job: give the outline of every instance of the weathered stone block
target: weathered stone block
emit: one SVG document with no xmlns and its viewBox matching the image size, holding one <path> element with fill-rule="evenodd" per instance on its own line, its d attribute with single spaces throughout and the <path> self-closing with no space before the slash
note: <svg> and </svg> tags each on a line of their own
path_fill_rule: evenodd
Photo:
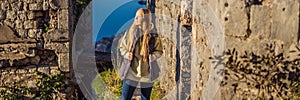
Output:
<svg viewBox="0 0 300 100">
<path fill-rule="evenodd" d="M 4 44 L 0 45 L 0 48 L 4 48 L 2 49 L 5 51 L 1 52 L 0 57 L 0 59 L 10 59 L 15 60 L 22 59 L 33 54 L 34 55 L 33 53 L 28 52 L 29 50 L 29 48 L 33 48 L 37 46 L 34 44 L 24 44 L 18 43 L 20 44 Z"/>
<path fill-rule="evenodd" d="M 48 1 L 44 1 L 46 2 L 43 2 L 43 9 L 44 11 L 48 10 L 50 6 Z"/>
<path fill-rule="evenodd" d="M 43 8 L 42 3 L 32 3 L 34 4 L 29 4 L 29 10 L 36 11 L 43 10 Z"/>
<path fill-rule="evenodd" d="M 60 8 L 65 9 L 67 9 L 69 6 L 69 1 L 67 0 L 50 0 L 49 3 L 51 8 L 54 9 Z"/>
<path fill-rule="evenodd" d="M 17 12 L 13 11 L 7 11 L 6 15 L 7 13 L 6 18 L 8 19 L 15 20 L 17 17 Z"/>
<path fill-rule="evenodd" d="M 35 3 L 36 0 L 24 0 L 24 3 Z"/>
<path fill-rule="evenodd" d="M 16 73 L 23 74 L 27 73 L 28 71 L 25 69 L 18 69 L 16 72 Z"/>
<path fill-rule="evenodd" d="M 42 17 L 46 14 L 45 13 L 38 11 L 40 12 L 34 12 L 36 18 L 37 17 Z"/>
<path fill-rule="evenodd" d="M 33 28 L 36 29 L 40 26 L 41 22 L 39 21 L 33 21 Z"/>
<path fill-rule="evenodd" d="M 43 36 L 46 42 L 47 41 L 68 41 L 69 39 L 69 33 L 65 30 L 61 30 L 56 29 L 52 30 L 49 30 L 47 34 L 43 34 Z"/>
<path fill-rule="evenodd" d="M 255 41 L 247 40 L 245 41 L 238 38 L 232 37 L 225 37 L 226 45 L 226 50 L 229 49 L 233 50 L 231 49 L 235 48 L 239 53 L 239 54 L 243 54 L 245 50 L 246 51 L 251 51 L 255 53 L 259 53 L 259 44 L 258 42 L 260 41 Z"/>
<path fill-rule="evenodd" d="M 50 74 L 53 75 L 57 75 L 61 73 L 61 71 L 59 71 L 59 67 L 57 66 L 51 66 L 50 69 Z"/>
<path fill-rule="evenodd" d="M 299 2 L 298 2 L 294 0 L 275 0 L 273 1 L 272 10 L 272 23 L 273 21 L 271 28 L 271 38 L 275 39 L 279 39 L 283 41 L 284 41 L 285 45 L 291 45 L 292 42 L 296 42 L 299 28 Z"/>
<path fill-rule="evenodd" d="M 28 37 L 31 38 L 38 38 L 42 36 L 42 29 L 30 29 L 28 32 Z"/>
<path fill-rule="evenodd" d="M 42 12 L 37 12 L 31 11 L 27 13 L 28 19 L 35 19 L 35 18 L 44 16 L 44 13 Z"/>
<path fill-rule="evenodd" d="M 35 17 L 34 11 L 33 13 L 32 11 L 27 13 L 28 19 L 34 19 Z"/>
<path fill-rule="evenodd" d="M 55 50 L 56 53 L 65 53 L 69 52 L 69 43 L 67 42 L 63 43 L 45 43 L 44 46 L 45 49 L 54 50 Z"/>
<path fill-rule="evenodd" d="M 2 10 L 6 10 L 10 9 L 10 7 L 8 1 L 2 1 L 0 4 L 2 4 L 1 7 Z"/>
<path fill-rule="evenodd" d="M 224 19 L 225 21 L 225 33 L 226 35 L 237 36 L 245 36 L 247 33 L 248 23 L 248 19 L 246 11 L 245 4 L 244 2 L 240 2 L 239 0 L 230 0 L 232 1 L 228 1 L 228 3 L 230 6 L 229 5 L 227 10 L 224 11 L 227 12 Z M 235 29 L 232 29 L 233 28 Z"/>
<path fill-rule="evenodd" d="M 17 35 L 22 38 L 26 38 L 28 35 L 28 30 L 24 29 L 18 29 L 17 31 Z"/>
<path fill-rule="evenodd" d="M 47 66 L 43 67 L 39 66 L 38 68 L 38 72 L 40 72 L 44 73 L 48 75 L 50 74 L 50 68 Z"/>
<path fill-rule="evenodd" d="M 15 2 L 17 3 L 12 3 L 11 5 L 13 10 L 19 11 L 19 10 L 23 9 L 23 3 L 21 2 Z"/>
<path fill-rule="evenodd" d="M 23 22 L 22 21 L 18 19 L 19 20 L 15 20 L 16 26 L 16 28 L 22 29 L 23 27 Z"/>
<path fill-rule="evenodd" d="M 18 11 L 17 13 L 20 20 L 24 21 L 27 20 L 27 16 L 25 11 Z"/>
<path fill-rule="evenodd" d="M 30 10 L 29 9 L 29 4 L 24 2 L 23 6 L 23 10 L 26 11 Z"/>
<path fill-rule="evenodd" d="M 256 37 L 258 37 L 260 39 L 266 39 L 270 37 L 271 31 L 271 10 L 269 6 L 252 6 L 251 9 L 250 18 L 250 22 L 251 36 Z"/>
<path fill-rule="evenodd" d="M 69 29 L 69 15 L 68 17 L 69 13 L 68 10 L 62 10 L 58 12 L 58 28 L 61 29 Z"/>
<path fill-rule="evenodd" d="M 281 45 L 283 44 L 279 41 L 271 40 L 262 40 L 254 39 L 242 40 L 238 38 L 231 37 L 227 37 L 225 38 L 226 42 L 226 51 L 227 49 L 231 49 L 236 48 L 234 49 L 240 53 L 238 54 L 242 54 L 246 53 L 243 51 L 247 51 L 249 54 L 249 52 L 253 52 L 257 54 L 263 54 L 267 53 L 267 48 L 266 50 L 267 44 L 272 44 L 275 49 L 275 53 L 280 52 L 278 51 L 283 51 L 283 47 Z"/>
<path fill-rule="evenodd" d="M 33 21 L 29 20 L 28 20 L 24 22 L 24 27 L 25 29 L 29 29 L 34 28 L 34 24 Z"/>
<path fill-rule="evenodd" d="M 49 7 L 50 5 L 51 9 L 55 9 L 54 10 L 58 9 L 58 6 L 55 0 L 50 0 L 49 3 Z"/>
<path fill-rule="evenodd" d="M 58 57 L 59 67 L 60 70 L 65 72 L 69 72 L 70 71 L 69 68 L 70 68 L 69 63 L 69 59 L 70 61 L 69 57 L 69 53 L 60 53 Z"/>
<path fill-rule="evenodd" d="M 38 87 L 36 86 L 37 82 L 33 80 L 29 80 L 31 81 L 27 81 L 26 87 L 27 86 L 30 88 Z"/>
</svg>

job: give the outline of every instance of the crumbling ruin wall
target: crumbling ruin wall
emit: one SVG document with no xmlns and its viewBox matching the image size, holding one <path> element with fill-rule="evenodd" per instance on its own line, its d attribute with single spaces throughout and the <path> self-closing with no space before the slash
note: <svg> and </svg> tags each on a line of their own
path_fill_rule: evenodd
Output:
<svg viewBox="0 0 300 100">
<path fill-rule="evenodd" d="M 253 52 L 257 54 L 266 54 L 267 50 L 265 48 L 267 44 L 273 44 L 276 54 L 283 52 L 285 57 L 290 56 L 291 59 L 300 58 L 297 55 L 300 51 L 296 49 L 299 41 L 299 0 L 284 0 L 286 1 L 278 0 L 193 0 L 193 14 L 192 35 L 191 33 L 192 40 L 190 43 L 192 44 L 192 48 L 196 48 L 198 57 L 192 57 L 191 83 L 190 94 L 190 99 L 200 99 L 200 95 L 205 87 L 209 76 L 211 63 L 211 59 L 208 58 L 212 56 L 210 44 L 207 34 L 212 34 L 207 32 L 204 27 L 203 20 L 208 20 L 200 17 L 206 14 L 201 12 L 201 8 L 204 5 L 208 5 L 212 8 L 210 8 L 217 17 L 217 22 L 219 22 L 224 32 L 225 44 L 225 50 L 234 48 L 238 51 L 242 53 L 245 51 Z M 161 81 L 162 88 L 166 90 L 166 94 L 170 94 L 165 99 L 173 99 L 178 95 L 178 91 L 176 91 L 176 84 L 175 80 L 176 72 L 176 44 L 184 42 L 184 40 L 176 41 L 176 39 L 178 32 L 178 23 L 171 22 L 179 20 L 180 6 L 182 0 L 156 0 L 156 5 L 155 14 L 161 14 L 167 17 L 156 17 L 156 26 L 158 30 L 158 33 L 167 35 L 170 40 L 175 40 L 170 42 L 166 41 L 164 43 L 165 51 L 164 51 L 167 62 L 167 69 L 171 69 Z M 242 90 L 235 91 L 230 82 L 229 84 L 222 86 L 216 94 L 214 99 L 228 99 L 233 98 L 240 99 L 244 97 L 255 99 L 259 94 L 255 88 L 247 87 L 247 84 L 240 83 L 238 88 Z M 250 97 L 244 90 L 251 90 L 252 95 Z M 194 54 L 194 51 L 193 51 L 188 54 Z M 297 51 L 292 53 L 291 50 Z"/>
<path fill-rule="evenodd" d="M 72 37 L 73 31 L 72 9 L 70 0 L 0 0 L 0 72 L 1 70 L 0 79 L 0 86 L 12 87 L 17 86 L 34 86 L 36 83 L 36 77 L 33 73 L 35 70 L 43 73 L 52 75 L 60 73 L 66 73 L 67 77 L 70 77 L 70 41 Z M 67 94 L 70 89 L 66 89 L 65 94 Z"/>
</svg>

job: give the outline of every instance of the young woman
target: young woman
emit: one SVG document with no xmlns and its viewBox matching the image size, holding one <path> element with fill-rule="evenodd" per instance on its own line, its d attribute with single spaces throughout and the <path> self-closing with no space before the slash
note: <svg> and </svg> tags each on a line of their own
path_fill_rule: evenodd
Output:
<svg viewBox="0 0 300 100">
<path fill-rule="evenodd" d="M 129 68 L 125 68 L 120 70 L 121 78 L 123 81 L 121 100 L 131 100 L 135 89 L 138 85 L 141 89 L 141 100 L 150 100 L 150 97 L 154 80 L 159 76 L 159 71 L 158 65 L 155 60 L 161 56 L 163 52 L 161 42 L 159 36 L 155 33 L 151 33 L 151 31 L 154 27 L 152 23 L 152 16 L 150 10 L 141 8 L 141 9 L 137 10 L 135 18 L 133 23 L 129 29 L 125 33 L 120 42 L 120 51 L 123 58 L 128 60 L 131 62 Z"/>
</svg>

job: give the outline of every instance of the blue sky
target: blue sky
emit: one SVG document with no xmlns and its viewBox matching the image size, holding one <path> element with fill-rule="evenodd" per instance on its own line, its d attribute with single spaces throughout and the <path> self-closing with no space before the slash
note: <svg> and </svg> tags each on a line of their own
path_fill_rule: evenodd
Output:
<svg viewBox="0 0 300 100">
<path fill-rule="evenodd" d="M 142 5 L 138 4 L 138 1 L 140 0 L 93 0 L 93 26 L 93 41 L 95 41 L 100 39 L 103 37 L 110 37 L 129 28 L 129 27 L 132 23 L 133 19 L 135 15 L 136 10 L 140 8 L 145 8 L 145 5 Z"/>
</svg>

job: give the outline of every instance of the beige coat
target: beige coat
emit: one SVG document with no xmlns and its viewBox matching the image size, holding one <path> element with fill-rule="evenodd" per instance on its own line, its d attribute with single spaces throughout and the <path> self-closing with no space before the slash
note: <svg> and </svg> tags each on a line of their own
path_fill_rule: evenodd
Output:
<svg viewBox="0 0 300 100">
<path fill-rule="evenodd" d="M 143 36 L 142 36 L 137 39 L 135 47 L 133 51 L 132 50 L 133 56 L 133 58 L 131 62 L 130 69 L 128 73 L 129 73 L 133 74 L 128 76 L 133 76 L 140 77 L 140 76 L 137 75 L 137 73 L 141 73 L 141 78 L 142 77 L 146 78 L 149 76 L 150 70 L 149 59 L 148 62 L 142 63 L 140 53 L 141 45 Z M 155 60 L 161 56 L 163 52 L 162 50 L 162 46 L 160 36 L 159 37 L 156 33 L 155 35 L 151 35 L 151 36 L 149 39 L 149 48 L 147 49 L 149 53 L 149 55 L 153 55 L 154 60 Z M 121 39 L 120 44 L 120 51 L 122 56 L 126 59 L 128 59 L 130 45 L 133 45 L 131 44 L 126 44 L 127 42 L 127 37 L 126 39 L 127 31 Z M 131 71 L 133 72 L 130 72 Z"/>
</svg>

